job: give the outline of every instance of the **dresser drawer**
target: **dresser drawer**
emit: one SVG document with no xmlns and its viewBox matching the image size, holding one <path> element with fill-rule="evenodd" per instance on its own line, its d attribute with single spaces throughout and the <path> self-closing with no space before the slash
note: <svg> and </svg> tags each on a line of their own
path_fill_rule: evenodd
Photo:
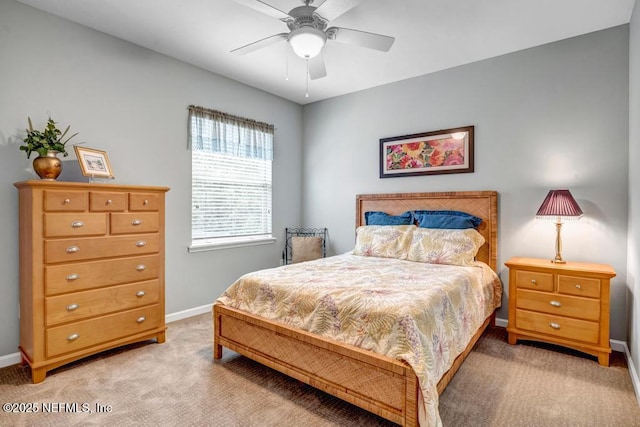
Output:
<svg viewBox="0 0 640 427">
<path fill-rule="evenodd" d="M 130 234 L 151 232 L 155 232 L 159 231 L 159 215 L 157 212 L 151 213 L 139 213 L 114 213 L 110 214 L 110 228 L 112 234 Z"/>
<path fill-rule="evenodd" d="M 596 298 L 600 298 L 600 280 L 598 279 L 564 275 L 558 275 L 558 291 L 561 293 L 586 297 Z"/>
<path fill-rule="evenodd" d="M 538 292 L 520 289 L 517 289 L 517 308 L 535 311 L 562 316 L 568 316 L 588 320 L 599 321 L 600 317 L 600 301 L 595 299 L 584 298 L 565 296 L 553 293 Z"/>
<path fill-rule="evenodd" d="M 149 255 L 145 256 L 125 258 L 110 260 L 64 264 L 52 266 L 46 266 L 44 271 L 45 281 L 45 295 L 53 295 L 133 282 L 143 281 L 159 277 L 159 271 L 160 259 L 159 255 Z"/>
<path fill-rule="evenodd" d="M 107 231 L 107 219 L 106 214 L 100 214 L 78 213 L 66 214 L 48 213 L 44 215 L 44 237 L 63 237 L 101 235 L 105 235 Z"/>
<path fill-rule="evenodd" d="M 568 339 L 574 341 L 580 341 L 593 344 L 599 342 L 599 323 L 563 317 L 517 309 L 516 312 L 516 328 L 531 331 L 549 335 Z"/>
<path fill-rule="evenodd" d="M 516 271 L 516 284 L 518 288 L 533 289 L 543 291 L 548 291 L 550 292 L 554 290 L 553 281 L 553 276 L 552 274 L 523 270 Z"/>
<path fill-rule="evenodd" d="M 159 194 L 149 193 L 129 193 L 129 210 L 134 211 L 159 211 L 161 206 L 161 198 Z"/>
<path fill-rule="evenodd" d="M 159 327 L 163 324 L 164 313 L 161 313 L 159 305 L 140 308 L 65 325 L 47 328 L 46 333 L 46 352 L 48 358 L 76 351 L 96 345 L 119 339 Z"/>
<path fill-rule="evenodd" d="M 144 235 L 137 235 L 117 236 L 52 240 L 45 240 L 44 245 L 45 257 L 44 255 L 45 263 L 52 263 L 78 261 L 91 259 L 143 254 L 157 253 L 160 247 L 158 234 L 146 234 Z"/>
<path fill-rule="evenodd" d="M 55 212 L 58 211 L 70 211 L 81 212 L 87 210 L 87 193 L 78 191 L 54 190 L 43 190 L 43 207 L 45 211 Z"/>
<path fill-rule="evenodd" d="M 124 211 L 127 207 L 127 200 L 126 193 L 118 192 L 99 192 L 93 191 L 89 193 L 89 200 L 90 210 L 96 212 Z"/>
<path fill-rule="evenodd" d="M 74 293 L 48 297 L 45 300 L 46 325 L 49 326 L 72 321 L 89 318 L 124 310 L 158 303 L 159 297 L 160 283 L 158 279 L 154 280 Z"/>
</svg>

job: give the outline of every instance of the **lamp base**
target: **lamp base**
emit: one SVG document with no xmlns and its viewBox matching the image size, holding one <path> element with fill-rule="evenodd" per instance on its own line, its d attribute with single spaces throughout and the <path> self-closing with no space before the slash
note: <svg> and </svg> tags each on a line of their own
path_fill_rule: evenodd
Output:
<svg viewBox="0 0 640 427">
<path fill-rule="evenodd" d="M 566 264 L 566 261 L 561 259 L 561 260 L 554 259 L 550 261 L 550 262 L 558 264 Z"/>
</svg>

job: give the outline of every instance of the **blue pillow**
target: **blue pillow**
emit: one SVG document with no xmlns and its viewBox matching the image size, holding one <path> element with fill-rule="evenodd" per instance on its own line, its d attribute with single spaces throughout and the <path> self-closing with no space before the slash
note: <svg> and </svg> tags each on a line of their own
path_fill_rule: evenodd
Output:
<svg viewBox="0 0 640 427">
<path fill-rule="evenodd" d="M 423 211 L 412 211 L 413 221 L 417 222 L 418 227 L 440 229 L 461 229 L 476 228 L 482 223 L 482 219 L 467 213 L 458 211 L 449 211 L 445 210 L 437 211 L 421 210 Z"/>
<path fill-rule="evenodd" d="M 408 211 L 400 215 L 394 216 L 388 214 L 384 212 L 372 211 L 368 212 L 365 212 L 365 225 L 411 225 L 413 222 L 413 218 L 412 213 Z"/>
</svg>

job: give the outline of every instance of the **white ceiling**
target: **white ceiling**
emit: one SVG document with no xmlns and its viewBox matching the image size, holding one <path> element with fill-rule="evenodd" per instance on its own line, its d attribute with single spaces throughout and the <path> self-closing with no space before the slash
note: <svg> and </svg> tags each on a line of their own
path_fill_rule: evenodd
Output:
<svg viewBox="0 0 640 427">
<path fill-rule="evenodd" d="M 328 77 L 309 81 L 309 98 L 305 98 L 305 61 L 295 56 L 285 41 L 242 56 L 231 54 L 231 50 L 271 35 L 288 31 L 285 23 L 231 0 L 17 0 L 23 3 L 247 84 L 301 104 L 307 103 L 433 72 L 626 23 L 630 20 L 635 0 L 363 0 L 355 7 L 328 24 L 393 36 L 397 39 L 388 53 L 331 41 L 323 48 Z M 301 0 L 262 0 L 286 12 L 302 4 Z M 325 0 L 316 0 L 315 7 Z"/>
</svg>

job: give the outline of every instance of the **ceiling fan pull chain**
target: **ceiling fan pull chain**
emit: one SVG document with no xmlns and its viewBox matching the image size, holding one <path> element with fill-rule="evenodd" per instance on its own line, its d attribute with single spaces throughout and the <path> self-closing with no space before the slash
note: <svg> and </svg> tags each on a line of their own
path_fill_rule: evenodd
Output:
<svg viewBox="0 0 640 427">
<path fill-rule="evenodd" d="M 305 60 L 306 66 L 306 76 L 305 74 L 306 80 L 306 89 L 305 98 L 308 98 L 309 96 L 309 60 L 307 59 Z"/>
</svg>

